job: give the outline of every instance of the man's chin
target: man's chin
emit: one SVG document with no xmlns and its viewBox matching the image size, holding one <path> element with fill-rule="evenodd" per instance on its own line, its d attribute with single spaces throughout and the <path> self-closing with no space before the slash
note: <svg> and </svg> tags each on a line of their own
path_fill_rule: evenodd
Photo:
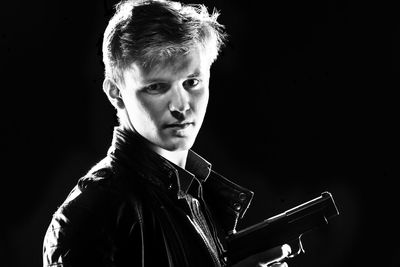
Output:
<svg viewBox="0 0 400 267">
<path fill-rule="evenodd" d="M 190 149 L 193 146 L 194 142 L 194 138 L 184 137 L 175 137 L 171 139 L 173 140 L 169 140 L 169 142 L 164 143 L 163 148 L 171 152 L 178 151 L 186 151 Z"/>
</svg>

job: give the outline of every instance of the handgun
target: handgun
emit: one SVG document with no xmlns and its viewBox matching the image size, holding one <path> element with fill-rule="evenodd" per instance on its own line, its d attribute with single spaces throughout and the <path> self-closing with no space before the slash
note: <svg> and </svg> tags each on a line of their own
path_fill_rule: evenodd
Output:
<svg viewBox="0 0 400 267">
<path fill-rule="evenodd" d="M 226 239 L 227 248 L 226 255 L 230 262 L 237 262 L 250 256 L 284 244 L 291 244 L 291 242 L 296 241 L 298 249 L 287 257 L 290 258 L 304 252 L 300 237 L 305 233 L 320 226 L 328 224 L 329 220 L 340 214 L 334 201 L 331 193 L 327 192 L 323 192 L 320 196 L 258 223 L 228 235 Z"/>
</svg>

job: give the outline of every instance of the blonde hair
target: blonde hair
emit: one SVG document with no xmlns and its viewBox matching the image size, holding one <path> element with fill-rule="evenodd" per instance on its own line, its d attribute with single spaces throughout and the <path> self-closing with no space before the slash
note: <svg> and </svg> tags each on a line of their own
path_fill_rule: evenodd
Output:
<svg viewBox="0 0 400 267">
<path fill-rule="evenodd" d="M 116 5 L 116 11 L 114 15 L 110 20 L 104 34 L 103 44 L 102 48 L 103 52 L 103 60 L 105 67 L 105 77 L 119 83 L 122 79 L 122 73 L 128 66 L 134 62 L 138 62 L 143 68 L 149 68 L 158 63 L 175 55 L 188 53 L 195 46 L 202 45 L 213 63 L 216 58 L 226 38 L 226 34 L 222 25 L 217 22 L 219 12 L 215 10 L 210 14 L 204 5 L 185 5 L 177 2 L 162 0 L 151 0 L 139 1 L 129 0 L 123 1 Z"/>
</svg>

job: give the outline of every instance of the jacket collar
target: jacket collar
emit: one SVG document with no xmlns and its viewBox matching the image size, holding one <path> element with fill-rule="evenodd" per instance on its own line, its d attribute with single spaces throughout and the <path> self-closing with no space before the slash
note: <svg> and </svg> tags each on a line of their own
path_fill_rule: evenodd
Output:
<svg viewBox="0 0 400 267">
<path fill-rule="evenodd" d="M 207 180 L 211 172 L 211 164 L 199 155 L 193 151 L 189 150 L 185 169 L 181 168 L 153 151 L 146 145 L 147 141 L 140 135 L 131 131 L 125 130 L 121 127 L 115 127 L 113 134 L 113 141 L 108 153 L 114 161 L 118 162 L 130 169 L 139 170 L 142 177 L 156 185 L 160 185 L 177 194 L 179 199 L 183 194 L 187 194 L 190 190 L 197 189 L 201 184 Z"/>
</svg>

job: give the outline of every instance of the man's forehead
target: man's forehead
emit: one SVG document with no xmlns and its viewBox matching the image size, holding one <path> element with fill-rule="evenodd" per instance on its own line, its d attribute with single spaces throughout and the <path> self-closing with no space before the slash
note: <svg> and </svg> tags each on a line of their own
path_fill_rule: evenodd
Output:
<svg viewBox="0 0 400 267">
<path fill-rule="evenodd" d="M 207 62 L 207 58 L 199 51 L 192 51 L 191 53 L 172 56 L 173 57 L 164 58 L 154 61 L 150 64 L 143 65 L 138 62 L 134 62 L 126 69 L 125 73 L 129 75 L 133 75 L 134 79 L 139 82 L 146 82 L 151 80 L 162 79 L 166 79 L 174 75 L 188 75 L 199 74 L 203 72 L 208 71 L 209 65 Z"/>
</svg>

